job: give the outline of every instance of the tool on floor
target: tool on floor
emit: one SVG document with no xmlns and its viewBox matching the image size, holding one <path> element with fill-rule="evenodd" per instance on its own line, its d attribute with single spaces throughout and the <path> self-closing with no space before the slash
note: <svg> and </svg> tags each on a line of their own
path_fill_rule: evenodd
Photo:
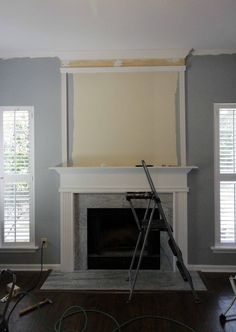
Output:
<svg viewBox="0 0 236 332">
<path fill-rule="evenodd" d="M 230 276 L 229 279 L 230 283 L 234 293 L 234 296 L 231 302 L 226 311 L 219 316 L 220 322 L 223 326 L 226 322 L 226 321 L 235 320 L 236 318 L 236 314 L 227 315 L 229 311 L 230 311 L 234 304 L 236 300 L 236 276 Z"/>
<path fill-rule="evenodd" d="M 8 288 L 9 293 L 6 298 L 5 305 L 3 312 L 0 316 L 0 332 L 9 332 L 8 324 L 9 318 L 9 314 L 7 318 L 7 314 L 8 310 L 12 297 L 13 297 L 14 289 L 16 285 L 16 276 L 12 271 L 8 270 L 2 270 L 0 273 L 0 278 L 5 274 L 10 275 L 12 278 L 12 283 L 8 284 L 9 285 Z"/>
<path fill-rule="evenodd" d="M 6 303 L 9 297 L 9 296 L 10 293 L 12 288 L 13 286 L 12 297 L 15 297 L 20 291 L 20 287 L 16 285 L 13 285 L 12 281 L 11 283 L 8 283 L 6 287 L 8 293 L 3 297 L 0 300 L 1 303 Z"/>
<path fill-rule="evenodd" d="M 6 303 L 8 299 L 9 295 L 10 294 L 7 294 L 1 298 L 0 301 L 2 303 Z"/>
<path fill-rule="evenodd" d="M 129 192 L 126 194 L 126 198 L 130 204 L 133 215 L 138 228 L 139 233 L 133 255 L 130 266 L 128 275 L 128 279 L 130 283 L 130 291 L 129 295 L 128 302 L 131 300 L 137 279 L 139 272 L 146 245 L 148 240 L 148 236 L 151 230 L 158 230 L 167 232 L 169 238 L 168 243 L 171 249 L 173 254 L 176 258 L 176 265 L 184 281 L 188 282 L 192 291 L 194 298 L 195 302 L 198 303 L 200 302 L 197 294 L 194 288 L 192 278 L 188 270 L 185 265 L 183 260 L 182 253 L 175 240 L 173 234 L 173 230 L 171 226 L 168 222 L 163 209 L 162 204 L 151 177 L 147 166 L 144 160 L 142 160 L 142 166 L 146 175 L 151 191 L 147 192 Z M 142 220 L 139 219 L 134 206 L 133 200 L 138 200 L 146 200 L 147 202 L 146 208 L 144 216 Z M 138 257 L 135 272 L 133 278 L 132 272 L 134 268 L 136 257 Z M 157 219 L 154 218 L 154 214 L 157 209 L 158 211 L 159 218 Z M 141 249 L 139 252 L 138 250 L 141 245 Z"/>
<path fill-rule="evenodd" d="M 19 312 L 19 316 L 22 316 L 39 308 L 47 304 L 52 304 L 53 302 L 48 298 L 45 299 L 37 303 L 27 307 Z"/>
</svg>

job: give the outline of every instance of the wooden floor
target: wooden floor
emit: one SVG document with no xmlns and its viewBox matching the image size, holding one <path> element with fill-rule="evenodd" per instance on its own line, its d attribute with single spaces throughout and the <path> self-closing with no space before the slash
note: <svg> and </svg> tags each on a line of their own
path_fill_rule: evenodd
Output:
<svg viewBox="0 0 236 332">
<path fill-rule="evenodd" d="M 136 316 L 151 315 L 166 317 L 181 322 L 193 329 L 187 329 L 161 319 L 147 319 L 139 320 L 121 329 L 120 332 L 143 331 L 148 332 L 152 331 L 171 332 L 182 332 L 186 331 L 207 332 L 231 332 L 236 331 L 236 321 L 226 322 L 224 329 L 219 322 L 219 315 L 226 310 L 233 297 L 233 293 L 228 278 L 230 274 L 214 273 L 200 273 L 209 291 L 199 293 L 201 304 L 194 304 L 191 293 L 185 292 L 175 292 L 135 293 L 131 303 L 126 303 L 127 298 L 127 294 L 123 293 L 93 292 L 80 292 L 56 291 L 52 292 L 40 291 L 38 288 L 33 291 L 31 295 L 27 295 L 18 305 L 11 316 L 9 323 L 9 332 L 53 332 L 55 323 L 61 316 L 66 309 L 71 306 L 81 306 L 85 309 L 91 309 L 104 311 L 114 316 L 120 324 Z M 101 332 L 112 332 L 116 326 L 109 318 L 96 313 L 88 313 L 88 325 L 86 331 Z M 28 289 L 37 282 L 38 276 L 37 272 L 17 272 L 17 284 L 23 289 Z M 66 320 L 64 325 L 60 331 L 82 331 L 83 325 L 83 316 L 78 314 Z M 31 304 L 32 304 L 45 298 L 50 298 L 53 302 L 33 312 L 19 318 L 19 311 Z M 4 286 L 7 280 L 1 280 L 1 285 L 0 295 L 5 294 Z M 5 304 L 0 304 L 2 313 Z M 46 271 L 42 279 L 46 277 Z M 234 310 L 236 314 L 236 303 Z"/>
</svg>

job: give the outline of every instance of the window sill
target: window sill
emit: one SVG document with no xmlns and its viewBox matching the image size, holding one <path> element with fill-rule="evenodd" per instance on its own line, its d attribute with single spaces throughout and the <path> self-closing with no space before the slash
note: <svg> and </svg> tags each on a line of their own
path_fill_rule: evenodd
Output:
<svg viewBox="0 0 236 332">
<path fill-rule="evenodd" d="M 7 246 L 4 246 L 0 247 L 0 253 L 4 252 L 5 253 L 31 253 L 35 252 L 40 248 L 37 246 L 28 246 L 20 247 L 22 246 L 16 247 L 18 246 L 13 247 Z"/>
<path fill-rule="evenodd" d="M 212 246 L 211 249 L 213 252 L 214 253 L 236 253 L 236 245 L 226 246 L 220 245 L 222 246 Z"/>
</svg>

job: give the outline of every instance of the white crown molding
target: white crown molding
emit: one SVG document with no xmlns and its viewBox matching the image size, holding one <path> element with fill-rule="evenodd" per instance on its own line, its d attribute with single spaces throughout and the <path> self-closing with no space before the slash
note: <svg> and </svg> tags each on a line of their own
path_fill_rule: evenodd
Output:
<svg viewBox="0 0 236 332">
<path fill-rule="evenodd" d="M 197 50 L 199 49 L 195 50 L 193 50 L 192 54 L 195 55 L 200 55 L 198 56 L 203 55 L 229 55 L 236 54 L 236 49 L 204 49 L 206 50 L 201 49 Z"/>
<path fill-rule="evenodd" d="M 173 58 L 184 58 L 189 54 L 189 49 L 119 49 L 115 50 L 83 50 L 65 51 L 61 50 L 47 51 L 28 51 L 24 50 L 14 51 L 4 51 L 0 52 L 0 58 L 4 59 L 15 58 L 23 58 L 27 57 L 30 58 L 53 57 L 58 57 L 62 61 L 77 60 L 81 60 L 88 59 L 86 60 L 107 59 L 123 59 L 148 58 L 153 59 L 164 58 L 168 59 Z"/>
<path fill-rule="evenodd" d="M 103 50 L 81 51 L 61 52 L 59 57 L 63 60 L 79 60 L 86 59 L 90 60 L 103 59 L 133 59 L 146 58 L 153 59 L 164 58 L 168 59 L 173 58 L 184 58 L 188 55 L 189 51 L 188 49 L 143 49 L 122 49 L 120 50 Z"/>
<path fill-rule="evenodd" d="M 194 55 L 217 55 L 232 54 L 236 54 L 236 49 L 169 49 L 120 49 L 115 50 L 74 50 L 68 51 L 64 50 L 40 51 L 20 50 L 16 51 L 0 51 L 0 59 L 25 58 L 34 58 L 57 57 L 63 62 L 74 60 L 80 60 L 115 59 L 139 59 L 143 58 L 154 59 L 168 59 L 172 58 L 174 59 L 185 58 L 190 52 Z"/>
<path fill-rule="evenodd" d="M 39 52 L 41 51 L 22 51 L 18 50 L 20 51 L 0 51 L 0 59 L 5 60 L 11 59 L 26 58 L 55 58 L 55 57 L 59 58 L 59 54 L 58 56 L 57 52 L 51 51 Z"/>
</svg>

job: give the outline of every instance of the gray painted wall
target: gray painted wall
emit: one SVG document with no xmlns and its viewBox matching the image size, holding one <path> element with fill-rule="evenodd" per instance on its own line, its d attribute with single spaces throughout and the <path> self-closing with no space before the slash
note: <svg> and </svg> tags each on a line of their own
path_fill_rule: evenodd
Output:
<svg viewBox="0 0 236 332">
<path fill-rule="evenodd" d="M 61 113 L 60 100 L 61 96 L 60 83 L 60 62 L 57 58 L 31 59 L 26 58 L 24 59 L 18 59 L 0 60 L 0 106 L 5 106 L 26 105 L 35 107 L 35 211 L 36 233 L 36 244 L 40 245 L 40 237 L 48 237 L 49 244 L 44 255 L 46 263 L 56 264 L 60 262 L 59 220 L 59 210 L 58 177 L 54 172 L 49 170 L 49 167 L 54 166 L 61 163 Z M 35 253 L 15 254 L 0 253 L 0 264 L 11 263 L 25 264 L 28 263 L 40 263 L 39 251 Z"/>
<path fill-rule="evenodd" d="M 196 165 L 199 169 L 190 173 L 189 180 L 190 191 L 188 204 L 189 232 L 189 264 L 236 264 L 236 254 L 213 254 L 210 248 L 214 243 L 214 189 L 213 148 L 213 102 L 236 102 L 236 55 L 225 55 L 223 56 L 194 56 L 189 58 L 186 75 L 187 119 L 187 164 Z M 35 106 L 35 171 L 36 181 L 35 185 L 36 193 L 36 243 L 40 244 L 40 237 L 48 237 L 49 245 L 45 253 L 45 263 L 59 264 L 59 211 L 58 176 L 47 168 L 61 163 L 60 84 L 60 61 L 54 57 L 49 59 L 22 59 L 0 60 L 0 106 L 29 105 Z M 32 254 L 0 254 L 0 264 L 9 263 L 39 263 L 39 252 Z"/>
<path fill-rule="evenodd" d="M 189 264 L 228 264 L 236 265 L 236 254 L 214 254 L 210 248 L 214 243 L 214 152 L 213 129 L 213 103 L 225 103 L 236 102 L 236 55 L 221 55 L 219 56 L 194 56 L 189 58 L 187 66 L 186 85 L 187 107 L 187 165 L 197 165 L 199 169 L 190 173 L 189 180 L 190 193 L 188 203 L 189 243 Z"/>
</svg>

